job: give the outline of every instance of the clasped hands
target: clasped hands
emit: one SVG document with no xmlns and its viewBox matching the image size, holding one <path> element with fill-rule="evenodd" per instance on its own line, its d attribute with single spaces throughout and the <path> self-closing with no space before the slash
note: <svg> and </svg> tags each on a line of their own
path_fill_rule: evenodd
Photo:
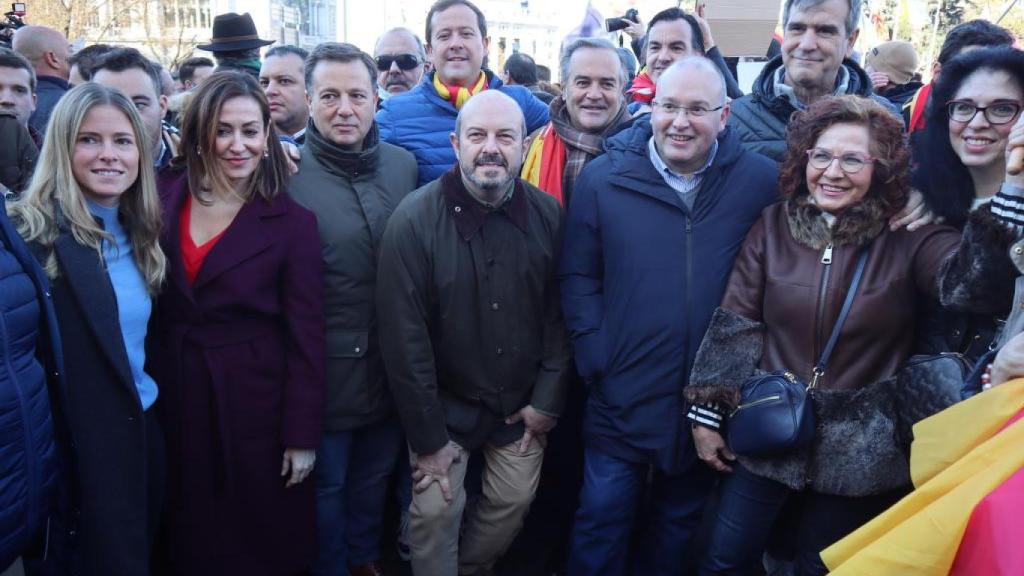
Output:
<svg viewBox="0 0 1024 576">
<path fill-rule="evenodd" d="M 445 446 L 433 453 L 417 455 L 415 467 L 412 473 L 414 492 L 421 493 L 428 489 L 432 483 L 437 482 L 446 502 L 450 503 L 453 498 L 450 480 L 448 475 L 452 464 L 460 462 L 466 453 L 461 446 L 450 440 Z M 520 454 L 524 454 L 533 440 L 542 441 L 543 437 L 556 425 L 558 419 L 541 413 L 528 405 L 506 419 L 505 423 L 510 425 L 523 420 L 525 428 L 523 436 L 517 443 Z"/>
</svg>

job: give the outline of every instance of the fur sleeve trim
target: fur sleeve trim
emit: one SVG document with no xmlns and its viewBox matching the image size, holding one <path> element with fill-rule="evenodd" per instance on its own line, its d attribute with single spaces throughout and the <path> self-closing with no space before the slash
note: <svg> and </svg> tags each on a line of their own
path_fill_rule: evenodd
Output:
<svg viewBox="0 0 1024 576">
<path fill-rule="evenodd" d="M 685 399 L 691 403 L 720 403 L 732 410 L 739 402 L 741 386 L 755 371 L 760 361 L 763 347 L 763 324 L 752 320 L 726 309 L 718 308 L 715 312 L 696 356 L 688 387 L 685 391 Z"/>
<path fill-rule="evenodd" d="M 1016 270 L 1009 256 L 1009 247 L 1016 238 L 1014 233 L 1005 226 L 986 206 L 971 213 L 960 244 L 956 251 L 944 262 L 939 275 L 939 297 L 942 304 L 956 310 L 1001 316 L 1006 314 L 1012 301 Z"/>
</svg>

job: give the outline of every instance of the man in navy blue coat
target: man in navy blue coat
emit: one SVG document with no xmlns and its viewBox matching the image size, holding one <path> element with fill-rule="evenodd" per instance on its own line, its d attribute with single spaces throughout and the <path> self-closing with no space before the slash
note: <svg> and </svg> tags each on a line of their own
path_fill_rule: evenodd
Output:
<svg viewBox="0 0 1024 576">
<path fill-rule="evenodd" d="M 627 574 L 628 569 L 651 575 L 683 574 L 687 551 L 715 476 L 712 470 L 696 460 L 682 396 L 692 362 L 715 307 L 719 304 L 738 249 L 763 208 L 776 201 L 777 170 L 774 161 L 744 149 L 726 123 L 729 113 L 724 80 L 712 62 L 699 56 L 679 60 L 659 78 L 652 114 L 606 142 L 607 153 L 587 165 L 577 181 L 568 215 L 560 274 L 564 315 L 574 343 L 577 368 L 589 387 L 584 422 L 585 458 L 584 483 L 572 538 L 569 566 L 570 576 Z M 642 522 L 649 531 L 644 552 L 630 561 L 628 550 L 645 482 L 652 467 L 650 518 Z"/>
</svg>

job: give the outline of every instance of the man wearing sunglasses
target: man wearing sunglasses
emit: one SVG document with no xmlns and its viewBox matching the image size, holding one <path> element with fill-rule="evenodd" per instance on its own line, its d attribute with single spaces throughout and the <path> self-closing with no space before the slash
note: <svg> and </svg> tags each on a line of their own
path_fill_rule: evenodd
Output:
<svg viewBox="0 0 1024 576">
<path fill-rule="evenodd" d="M 426 66 L 426 54 L 422 42 L 412 31 L 405 28 L 395 28 L 386 32 L 377 40 L 374 51 L 374 57 L 378 71 L 378 95 L 381 102 L 396 94 L 409 91 L 422 79 Z"/>
</svg>

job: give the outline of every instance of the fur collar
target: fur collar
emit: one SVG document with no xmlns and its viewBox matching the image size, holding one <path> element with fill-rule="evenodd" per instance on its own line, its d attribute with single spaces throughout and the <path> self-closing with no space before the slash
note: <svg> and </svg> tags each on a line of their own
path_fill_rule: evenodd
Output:
<svg viewBox="0 0 1024 576">
<path fill-rule="evenodd" d="M 822 249 L 831 242 L 838 246 L 847 245 L 860 246 L 868 243 L 882 232 L 886 225 L 885 210 L 880 201 L 872 197 L 867 198 L 838 215 L 832 228 L 829 227 L 822 215 L 822 211 L 812 201 L 810 195 L 804 195 L 789 199 L 786 203 L 786 214 L 792 236 L 799 243 L 816 250 Z"/>
</svg>

